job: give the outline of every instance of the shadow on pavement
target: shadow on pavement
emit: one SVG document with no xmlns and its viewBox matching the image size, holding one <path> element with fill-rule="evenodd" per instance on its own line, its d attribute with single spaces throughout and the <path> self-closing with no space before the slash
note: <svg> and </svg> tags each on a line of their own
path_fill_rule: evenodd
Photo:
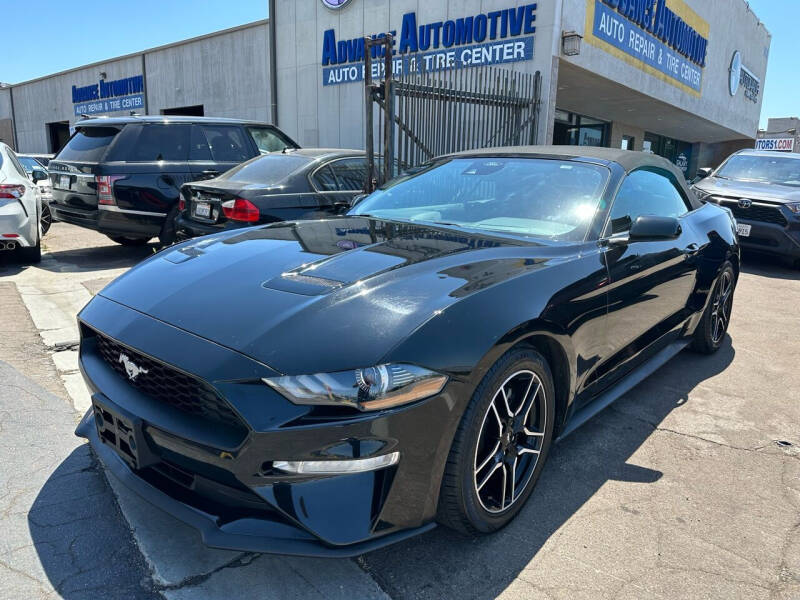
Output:
<svg viewBox="0 0 800 600">
<path fill-rule="evenodd" d="M 698 384 L 722 372 L 733 360 L 735 353 L 728 335 L 722 348 L 712 357 L 684 352 L 568 438 L 552 448 L 540 481 L 524 508 L 513 522 L 503 530 L 493 535 L 470 539 L 442 527 L 420 537 L 365 555 L 358 560 L 393 598 L 462 598 L 491 599 L 503 592 L 528 565 L 551 537 L 608 481 L 617 481 L 649 484 L 659 480 L 663 473 L 627 462 L 672 410 L 686 403 L 690 393 Z"/>
<path fill-rule="evenodd" d="M 15 275 L 26 269 L 33 268 L 54 272 L 63 273 L 91 272 L 110 269 L 129 268 L 158 251 L 161 247 L 156 244 L 149 244 L 144 246 L 128 247 L 112 243 L 108 245 L 58 251 L 54 252 L 44 252 L 40 263 L 33 265 L 24 264 L 19 261 L 12 251 L 0 253 L 0 276 L 9 275 Z"/>
<path fill-rule="evenodd" d="M 97 461 L 91 453 L 88 446 L 84 444 L 73 451 L 50 476 L 39 492 L 28 514 L 28 527 L 40 562 L 53 588 L 66 600 L 106 598 L 135 599 L 155 599 L 161 597 L 148 587 L 147 570 L 139 553 L 132 541 L 131 535 Z"/>
<path fill-rule="evenodd" d="M 742 252 L 742 272 L 775 279 L 796 280 L 800 280 L 800 268 L 795 268 L 788 266 L 786 262 L 779 257 L 774 257 L 769 255 L 752 252 Z"/>
</svg>

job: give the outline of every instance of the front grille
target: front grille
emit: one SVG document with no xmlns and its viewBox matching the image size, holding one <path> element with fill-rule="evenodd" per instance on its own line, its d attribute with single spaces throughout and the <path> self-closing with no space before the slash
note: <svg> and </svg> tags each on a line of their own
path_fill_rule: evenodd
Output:
<svg viewBox="0 0 800 600">
<path fill-rule="evenodd" d="M 764 222 L 785 226 L 789 223 L 781 212 L 779 207 L 753 203 L 749 208 L 740 207 L 738 199 L 729 199 L 721 198 L 714 198 L 723 206 L 730 209 L 733 213 L 735 218 L 743 220 Z"/>
<path fill-rule="evenodd" d="M 127 382 L 141 392 L 152 398 L 184 412 L 215 422 L 243 429 L 244 425 L 226 402 L 222 400 L 208 384 L 156 360 L 152 359 L 97 332 L 96 341 L 98 350 L 103 359 Z M 132 379 L 126 369 L 126 362 L 139 370 Z"/>
</svg>

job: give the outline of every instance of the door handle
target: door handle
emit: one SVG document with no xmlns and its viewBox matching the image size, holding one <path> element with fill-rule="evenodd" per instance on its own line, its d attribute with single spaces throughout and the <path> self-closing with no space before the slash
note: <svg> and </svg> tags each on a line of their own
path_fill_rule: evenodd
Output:
<svg viewBox="0 0 800 600">
<path fill-rule="evenodd" d="M 210 178 L 219 175 L 219 171 L 215 170 L 205 170 L 201 172 L 201 175 L 203 175 Z"/>
</svg>

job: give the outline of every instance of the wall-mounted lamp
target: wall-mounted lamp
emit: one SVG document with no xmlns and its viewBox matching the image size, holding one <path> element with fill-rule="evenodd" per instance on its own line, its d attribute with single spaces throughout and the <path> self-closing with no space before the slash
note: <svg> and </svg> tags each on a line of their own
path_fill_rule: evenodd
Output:
<svg viewBox="0 0 800 600">
<path fill-rule="evenodd" d="M 99 71 L 99 78 L 103 80 L 105 80 L 107 76 L 107 74 L 105 71 L 101 71 L 100 73 Z"/>
<path fill-rule="evenodd" d="M 562 33 L 562 53 L 566 56 L 576 56 L 580 54 L 582 36 L 574 31 L 566 31 Z"/>
</svg>

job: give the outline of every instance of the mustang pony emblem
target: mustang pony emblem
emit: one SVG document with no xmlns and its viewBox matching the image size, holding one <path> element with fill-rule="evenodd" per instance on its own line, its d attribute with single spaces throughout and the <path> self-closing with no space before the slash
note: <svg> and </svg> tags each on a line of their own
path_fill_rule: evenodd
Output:
<svg viewBox="0 0 800 600">
<path fill-rule="evenodd" d="M 149 371 L 146 369 L 140 367 L 131 361 L 131 360 L 126 354 L 122 353 L 119 356 L 118 362 L 122 363 L 124 365 L 127 375 L 131 381 L 135 381 L 138 376 L 142 374 L 147 374 Z"/>
</svg>

